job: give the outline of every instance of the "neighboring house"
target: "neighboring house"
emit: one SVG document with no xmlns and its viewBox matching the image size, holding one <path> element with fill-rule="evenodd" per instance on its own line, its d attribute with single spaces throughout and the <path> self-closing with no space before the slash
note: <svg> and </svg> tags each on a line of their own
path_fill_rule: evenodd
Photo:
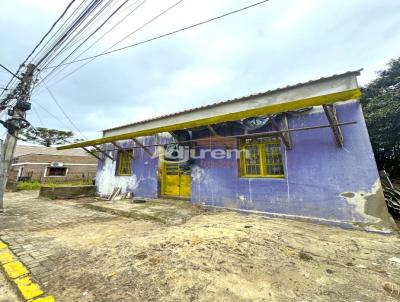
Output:
<svg viewBox="0 0 400 302">
<path fill-rule="evenodd" d="M 61 150 L 50 147 L 37 146 L 17 145 L 8 180 L 13 182 L 19 179 L 29 179 L 43 181 L 83 180 L 90 180 L 95 176 L 97 163 L 96 159 L 86 152 L 81 149 Z"/>
<path fill-rule="evenodd" d="M 96 181 L 98 193 L 105 196 L 111 194 L 115 188 L 121 188 L 121 192 L 132 192 L 135 196 L 144 198 L 171 197 L 185 198 L 194 203 L 212 207 L 225 208 L 280 217 L 295 218 L 345 226 L 362 226 L 372 229 L 387 230 L 392 224 L 384 199 L 377 169 L 359 99 L 361 95 L 357 82 L 359 70 L 209 105 L 105 130 L 102 138 L 61 147 L 63 149 L 101 145 Z"/>
</svg>

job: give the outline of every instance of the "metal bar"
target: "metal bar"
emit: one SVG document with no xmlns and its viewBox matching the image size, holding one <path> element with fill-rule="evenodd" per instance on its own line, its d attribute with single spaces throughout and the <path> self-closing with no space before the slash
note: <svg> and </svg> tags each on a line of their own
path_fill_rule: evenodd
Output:
<svg viewBox="0 0 400 302">
<path fill-rule="evenodd" d="M 288 130 L 289 128 L 287 113 L 283 113 L 282 122 L 282 127 L 284 130 Z M 289 143 L 290 147 L 289 149 L 290 151 L 293 147 L 293 145 L 292 143 L 290 131 L 286 132 L 283 132 L 283 134 L 286 138 L 286 139 Z"/>
<path fill-rule="evenodd" d="M 1 67 L 12 75 L 14 76 L 12 77 L 15 77 L 20 80 L 22 80 L 22 78 L 17 75 L 10 70 L 6 67 L 4 65 L 0 64 L 0 68 Z"/>
<path fill-rule="evenodd" d="M 103 160 L 102 159 L 91 151 L 85 147 L 81 147 L 82 149 L 86 151 L 86 152 L 90 154 L 99 160 Z"/>
<path fill-rule="evenodd" d="M 288 150 L 290 150 L 292 149 L 292 145 L 289 132 L 282 132 L 278 123 L 272 115 L 270 115 L 268 116 L 271 122 L 272 126 L 275 130 L 279 132 L 279 135 L 281 139 L 285 145 Z M 283 123 L 283 125 L 284 129 L 288 129 L 288 127 L 287 118 L 285 114 L 283 117 L 283 120 L 286 120 L 286 123 Z M 285 126 L 286 124 L 286 128 Z"/>
<path fill-rule="evenodd" d="M 111 142 L 117 149 L 127 155 L 128 155 L 133 161 L 134 157 L 131 153 L 128 152 L 117 144 L 118 143 L 112 142 Z"/>
<path fill-rule="evenodd" d="M 305 95 L 303 99 L 289 100 L 282 98 L 282 100 L 277 100 L 276 95 L 272 95 L 273 93 L 278 94 L 282 92 L 288 95 L 292 95 L 287 91 L 272 92 L 263 96 L 257 96 L 257 105 L 255 109 L 252 102 L 246 102 L 244 98 L 218 105 L 218 111 L 213 107 L 204 107 L 179 114 L 179 119 L 173 116 L 135 124 L 127 127 L 127 133 L 111 135 L 96 139 L 82 142 L 75 143 L 58 147 L 59 150 L 68 149 L 86 146 L 102 144 L 113 141 L 117 141 L 152 135 L 157 133 L 174 131 L 182 129 L 198 127 L 230 121 L 236 121 L 248 117 L 261 116 L 278 113 L 301 108 L 326 104 L 330 104 L 342 101 L 360 98 L 361 92 L 359 88 L 352 89 L 351 87 L 356 86 L 355 81 L 348 82 L 351 89 L 344 91 L 330 93 L 325 95 L 311 96 L 314 89 L 320 93 L 320 86 L 315 83 L 307 84 L 309 95 Z M 327 79 L 327 84 L 343 85 L 343 79 L 334 78 L 333 82 Z M 333 90 L 342 89 L 338 87 Z M 355 79 L 354 75 L 350 76 Z"/>
<path fill-rule="evenodd" d="M 207 125 L 207 127 L 210 132 L 213 136 L 218 136 L 218 134 L 215 130 L 211 125 Z"/>
<path fill-rule="evenodd" d="M 115 159 L 111 156 L 106 152 L 105 152 L 95 145 L 92 146 L 99 152 L 103 154 L 107 157 L 111 159 L 113 162 L 114 160 Z"/>
<path fill-rule="evenodd" d="M 337 116 L 336 109 L 333 104 L 329 104 L 331 105 L 323 105 L 323 108 L 325 112 L 327 118 L 329 122 L 331 128 L 333 132 L 336 144 L 339 147 L 343 147 L 343 136 L 340 128 L 338 125 L 338 120 Z"/>
<path fill-rule="evenodd" d="M 216 131 L 211 125 L 207 125 L 207 127 L 210 132 L 212 136 L 220 136 Z M 225 149 L 229 149 L 229 146 L 227 144 L 223 144 L 225 148 Z"/>
<path fill-rule="evenodd" d="M 143 149 L 151 158 L 153 155 L 153 153 L 149 150 L 146 148 L 149 146 L 145 146 L 141 143 L 135 138 L 131 139 L 135 142 L 135 144 L 139 145 L 140 148 L 144 148 Z"/>
<path fill-rule="evenodd" d="M 329 128 L 332 126 L 330 125 L 320 125 L 316 126 L 313 126 L 296 128 L 286 129 L 282 129 L 279 131 L 261 132 L 259 133 L 247 134 L 228 136 L 221 136 L 224 138 L 253 138 L 267 136 L 272 136 L 279 135 L 279 132 L 287 133 L 289 132 L 304 131 L 325 128 Z M 165 143 L 161 144 L 156 144 L 137 146 L 133 146 L 132 148 L 154 147 L 159 146 L 163 146 L 167 144 Z M 356 121 L 352 121 L 350 122 L 344 122 L 335 124 L 333 125 L 339 126 L 343 126 L 352 125 L 357 123 Z M 179 142 L 181 143 L 197 142 L 199 140 L 188 140 L 184 141 Z M 109 149 L 106 151 L 112 151 L 117 149 Z"/>
<path fill-rule="evenodd" d="M 169 133 L 173 138 L 176 142 L 178 142 L 178 138 L 176 134 L 171 131 Z"/>
</svg>

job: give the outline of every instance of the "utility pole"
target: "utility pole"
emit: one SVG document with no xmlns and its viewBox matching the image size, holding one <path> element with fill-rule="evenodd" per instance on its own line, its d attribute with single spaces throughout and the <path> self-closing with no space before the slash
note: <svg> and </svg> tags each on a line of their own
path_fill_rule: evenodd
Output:
<svg viewBox="0 0 400 302">
<path fill-rule="evenodd" d="M 3 200 L 9 169 L 14 156 L 15 147 L 17 143 L 18 137 L 20 130 L 29 126 L 29 122 L 26 121 L 26 111 L 30 110 L 31 106 L 30 100 L 32 84 L 33 84 L 33 74 L 35 70 L 35 65 L 29 63 L 26 67 L 25 73 L 23 73 L 19 83 L 15 89 L 8 98 L 15 98 L 17 101 L 13 108 L 9 110 L 9 114 L 11 117 L 6 122 L 1 121 L 2 125 L 7 128 L 7 136 L 4 143 L 2 145 L 0 159 L 0 212 L 3 212 Z"/>
</svg>

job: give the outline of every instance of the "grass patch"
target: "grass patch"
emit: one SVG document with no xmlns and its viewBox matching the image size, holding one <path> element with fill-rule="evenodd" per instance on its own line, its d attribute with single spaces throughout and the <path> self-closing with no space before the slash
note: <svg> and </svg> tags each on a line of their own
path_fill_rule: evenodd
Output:
<svg viewBox="0 0 400 302">
<path fill-rule="evenodd" d="M 37 181 L 24 181 L 22 182 L 18 182 L 16 188 L 18 190 L 36 190 L 40 189 L 41 185 L 41 183 Z"/>
<path fill-rule="evenodd" d="M 38 181 L 22 181 L 18 182 L 16 186 L 17 190 L 39 190 L 42 186 L 47 187 L 58 187 L 75 186 L 88 185 L 92 185 L 92 182 L 90 181 L 77 180 L 77 181 L 56 182 L 46 182 L 42 183 Z"/>
</svg>

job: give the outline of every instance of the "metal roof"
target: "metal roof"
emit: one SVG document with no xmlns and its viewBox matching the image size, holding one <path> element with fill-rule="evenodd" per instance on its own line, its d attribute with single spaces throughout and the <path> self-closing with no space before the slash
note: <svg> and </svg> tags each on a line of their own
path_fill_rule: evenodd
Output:
<svg viewBox="0 0 400 302">
<path fill-rule="evenodd" d="M 339 74 L 335 74 L 327 77 L 322 77 L 318 79 L 305 82 L 301 82 L 296 84 L 290 85 L 283 87 L 266 91 L 235 98 L 222 101 L 216 102 L 210 104 L 176 112 L 144 120 L 115 127 L 102 130 L 104 132 L 140 124 L 165 118 L 179 115 L 184 113 L 191 112 L 202 109 L 217 106 L 223 104 L 236 102 L 245 100 L 251 98 L 261 96 L 265 94 L 273 93 L 285 90 L 307 85 L 313 83 L 326 80 L 333 79 L 348 75 L 360 75 L 360 72 L 364 69 L 360 69 Z"/>
</svg>

